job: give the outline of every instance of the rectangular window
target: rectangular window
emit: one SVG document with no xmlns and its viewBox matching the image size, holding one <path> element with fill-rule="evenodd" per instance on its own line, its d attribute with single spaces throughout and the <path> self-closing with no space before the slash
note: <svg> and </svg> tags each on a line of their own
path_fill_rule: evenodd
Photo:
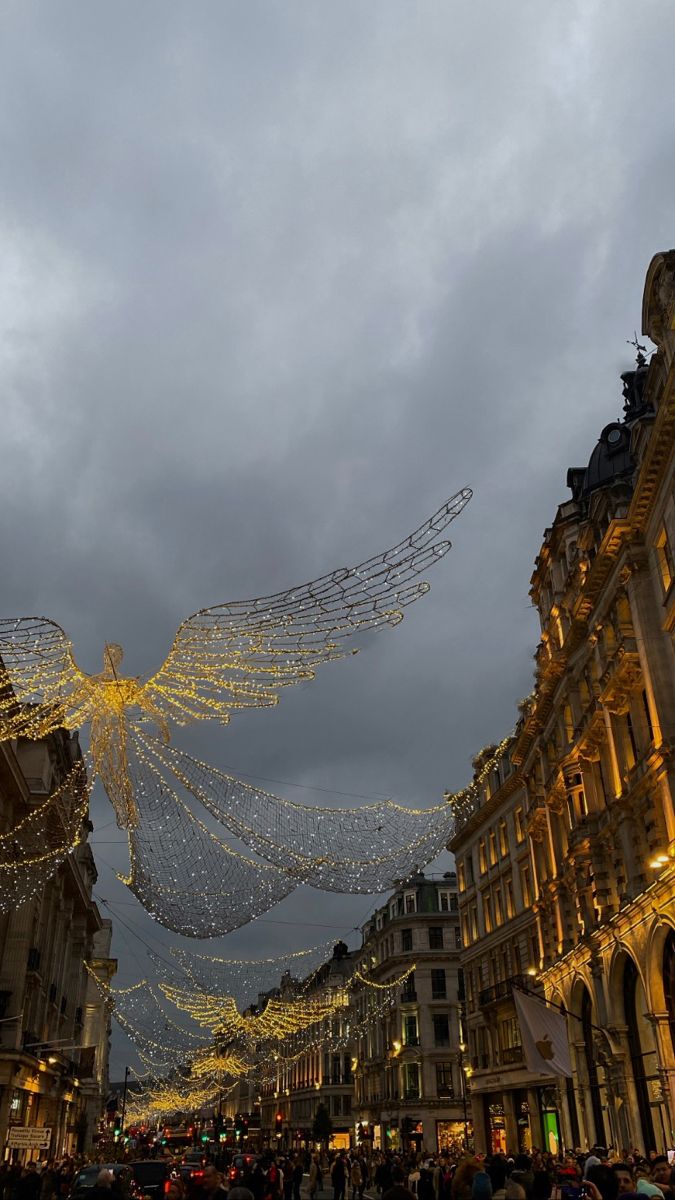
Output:
<svg viewBox="0 0 675 1200">
<path fill-rule="evenodd" d="M 514 914 L 514 902 L 512 880 L 511 876 L 504 879 L 504 889 L 506 913 L 508 919 L 512 918 Z"/>
<path fill-rule="evenodd" d="M 454 1088 L 452 1068 L 452 1063 L 446 1062 L 441 1062 L 436 1064 L 436 1089 L 438 1098 L 454 1098 Z"/>
<path fill-rule="evenodd" d="M 446 971 L 442 969 L 431 969 L 431 979 L 432 999 L 434 1000 L 443 999 L 447 998 Z"/>
<path fill-rule="evenodd" d="M 466 873 L 467 883 L 469 885 L 475 882 L 474 878 L 473 859 L 470 853 L 465 860 Z"/>
<path fill-rule="evenodd" d="M 668 592 L 675 577 L 675 565 L 673 559 L 673 555 L 666 528 L 663 525 L 656 541 L 656 545 L 657 559 L 663 587 L 664 593 Z"/>
<path fill-rule="evenodd" d="M 419 1040 L 417 1016 L 413 1014 L 404 1016 L 402 1023 L 403 1044 L 406 1046 L 419 1046 Z"/>
<path fill-rule="evenodd" d="M 396 907 L 396 903 L 395 901 L 390 904 L 389 914 L 391 919 L 393 919 L 397 916 Z"/>
<path fill-rule="evenodd" d="M 410 1002 L 416 1000 L 415 976 L 415 972 L 411 970 L 411 972 L 404 981 L 401 996 L 402 1000 Z"/>
<path fill-rule="evenodd" d="M 504 920 L 502 902 L 502 894 L 500 886 L 496 886 L 493 893 L 494 905 L 494 914 L 496 925 L 501 926 Z"/>
<path fill-rule="evenodd" d="M 351 1054 L 343 1054 L 343 1084 L 351 1084 L 352 1080 Z"/>
<path fill-rule="evenodd" d="M 458 924 L 454 929 L 455 943 L 455 949 L 461 950 L 463 946 L 463 939 L 462 932 Z"/>
<path fill-rule="evenodd" d="M 491 828 L 488 835 L 489 839 L 489 855 L 490 865 L 495 865 L 497 861 L 497 845 L 495 831 Z"/>
<path fill-rule="evenodd" d="M 458 888 L 460 893 L 464 892 L 466 887 L 464 862 L 460 861 L 457 865 L 458 871 Z"/>
<path fill-rule="evenodd" d="M 434 1043 L 435 1047 L 442 1047 L 449 1046 L 449 1019 L 447 1014 L 433 1014 L 433 1023 Z"/>
<path fill-rule="evenodd" d="M 430 927 L 428 931 L 429 943 L 429 949 L 443 949 L 444 942 L 443 937 L 443 927 Z"/>
<path fill-rule="evenodd" d="M 405 914 L 416 913 L 416 894 L 412 892 L 410 893 L 406 893 L 405 898 Z"/>
<path fill-rule="evenodd" d="M 491 901 L 491 896 L 489 890 L 485 890 L 482 894 L 482 898 L 484 925 L 486 933 L 492 932 L 493 926 L 493 921 Z"/>
<path fill-rule="evenodd" d="M 413 937 L 412 930 L 406 929 L 401 931 L 401 949 L 402 953 L 411 952 L 413 948 Z"/>
<path fill-rule="evenodd" d="M 523 811 L 521 807 L 514 809 L 514 821 L 516 840 L 520 845 L 525 839 L 525 833 L 523 819 Z"/>
<path fill-rule="evenodd" d="M 485 839 L 481 838 L 479 841 L 479 865 L 480 873 L 483 874 L 487 872 L 487 860 Z"/>
<path fill-rule="evenodd" d="M 420 1099 L 419 1063 L 408 1063 L 404 1065 L 403 1075 L 404 1099 Z"/>
<path fill-rule="evenodd" d="M 525 908 L 529 907 L 532 903 L 533 898 L 532 896 L 530 870 L 528 864 L 524 864 L 521 868 L 520 874 L 521 878 L 521 884 L 523 903 Z"/>
<path fill-rule="evenodd" d="M 508 852 L 508 839 L 506 822 L 504 820 L 500 820 L 499 825 L 499 841 L 500 855 L 503 857 L 507 856 Z"/>
<path fill-rule="evenodd" d="M 477 906 L 473 904 L 470 910 L 471 934 L 472 940 L 477 940 L 478 936 L 478 925 Z"/>
</svg>

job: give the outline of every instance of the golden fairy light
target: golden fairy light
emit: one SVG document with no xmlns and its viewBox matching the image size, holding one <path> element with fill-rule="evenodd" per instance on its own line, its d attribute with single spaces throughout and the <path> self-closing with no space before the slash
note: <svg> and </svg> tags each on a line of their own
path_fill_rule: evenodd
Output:
<svg viewBox="0 0 675 1200">
<path fill-rule="evenodd" d="M 105 645 L 102 673 L 90 676 L 77 666 L 71 642 L 58 624 L 44 618 L 30 617 L 0 620 L 0 740 L 18 737 L 40 739 L 59 727 L 74 729 L 90 722 L 93 771 L 101 777 L 121 828 L 134 829 L 140 820 L 128 758 L 130 731 L 151 721 L 168 742 L 172 725 L 212 719 L 226 725 L 237 710 L 275 706 L 283 688 L 314 677 L 318 665 L 343 657 L 342 640 L 353 634 L 399 623 L 404 608 L 426 592 L 429 585 L 416 577 L 448 552 L 450 543 L 437 537 L 461 512 L 472 494 L 464 488 L 399 545 L 354 567 L 339 569 L 307 584 L 256 600 L 231 602 L 200 610 L 180 626 L 163 666 L 146 681 L 121 674 L 123 651 L 118 645 Z"/>
</svg>

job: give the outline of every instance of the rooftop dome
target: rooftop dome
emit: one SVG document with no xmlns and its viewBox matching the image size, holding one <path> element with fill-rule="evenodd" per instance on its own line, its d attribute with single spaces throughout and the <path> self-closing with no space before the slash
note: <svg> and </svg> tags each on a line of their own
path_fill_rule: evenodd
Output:
<svg viewBox="0 0 675 1200">
<path fill-rule="evenodd" d="M 610 485 L 618 480 L 630 477 L 634 469 L 634 464 L 630 451 L 630 430 L 622 423 L 614 422 L 604 428 L 592 453 L 584 475 L 581 487 L 581 495 L 586 496 L 600 488 Z"/>
</svg>

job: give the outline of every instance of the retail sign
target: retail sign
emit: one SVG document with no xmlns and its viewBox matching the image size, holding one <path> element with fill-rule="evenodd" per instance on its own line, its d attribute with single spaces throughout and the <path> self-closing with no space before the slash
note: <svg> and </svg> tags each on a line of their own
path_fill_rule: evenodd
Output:
<svg viewBox="0 0 675 1200">
<path fill-rule="evenodd" d="M 8 1130 L 7 1146 L 12 1149 L 39 1149 L 48 1150 L 50 1146 L 52 1129 L 48 1127 L 20 1126 L 13 1126 Z"/>
</svg>

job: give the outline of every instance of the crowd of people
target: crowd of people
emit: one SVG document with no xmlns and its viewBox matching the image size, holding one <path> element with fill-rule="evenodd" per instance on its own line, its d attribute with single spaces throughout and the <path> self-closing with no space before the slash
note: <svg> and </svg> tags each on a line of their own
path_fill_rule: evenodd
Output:
<svg viewBox="0 0 675 1200">
<path fill-rule="evenodd" d="M 22 1165 L 16 1162 L 4 1162 L 0 1164 L 0 1200 L 55 1200 L 69 1196 L 75 1175 L 85 1160 L 68 1156 L 60 1160 L 48 1160 L 41 1163 L 31 1162 Z"/>
<path fill-rule="evenodd" d="M 431 1156 L 412 1151 L 406 1153 L 384 1152 L 363 1147 L 353 1151 L 313 1152 L 268 1152 L 234 1157 L 226 1152 L 205 1163 L 198 1180 L 185 1179 L 178 1168 L 168 1174 L 164 1200 L 322 1200 L 332 1193 L 332 1200 L 365 1200 L 398 1200 L 675 1200 L 675 1171 L 667 1155 L 652 1153 L 647 1159 L 636 1150 L 617 1153 L 597 1147 L 585 1154 L 579 1150 L 559 1158 L 539 1150 L 513 1156 L 500 1153 L 485 1156 L 446 1151 Z M 56 1162 L 0 1165 L 0 1200 L 67 1200 L 82 1161 L 69 1158 Z M 124 1177 L 102 1167 L 87 1200 L 133 1200 L 125 1191 Z"/>
</svg>

